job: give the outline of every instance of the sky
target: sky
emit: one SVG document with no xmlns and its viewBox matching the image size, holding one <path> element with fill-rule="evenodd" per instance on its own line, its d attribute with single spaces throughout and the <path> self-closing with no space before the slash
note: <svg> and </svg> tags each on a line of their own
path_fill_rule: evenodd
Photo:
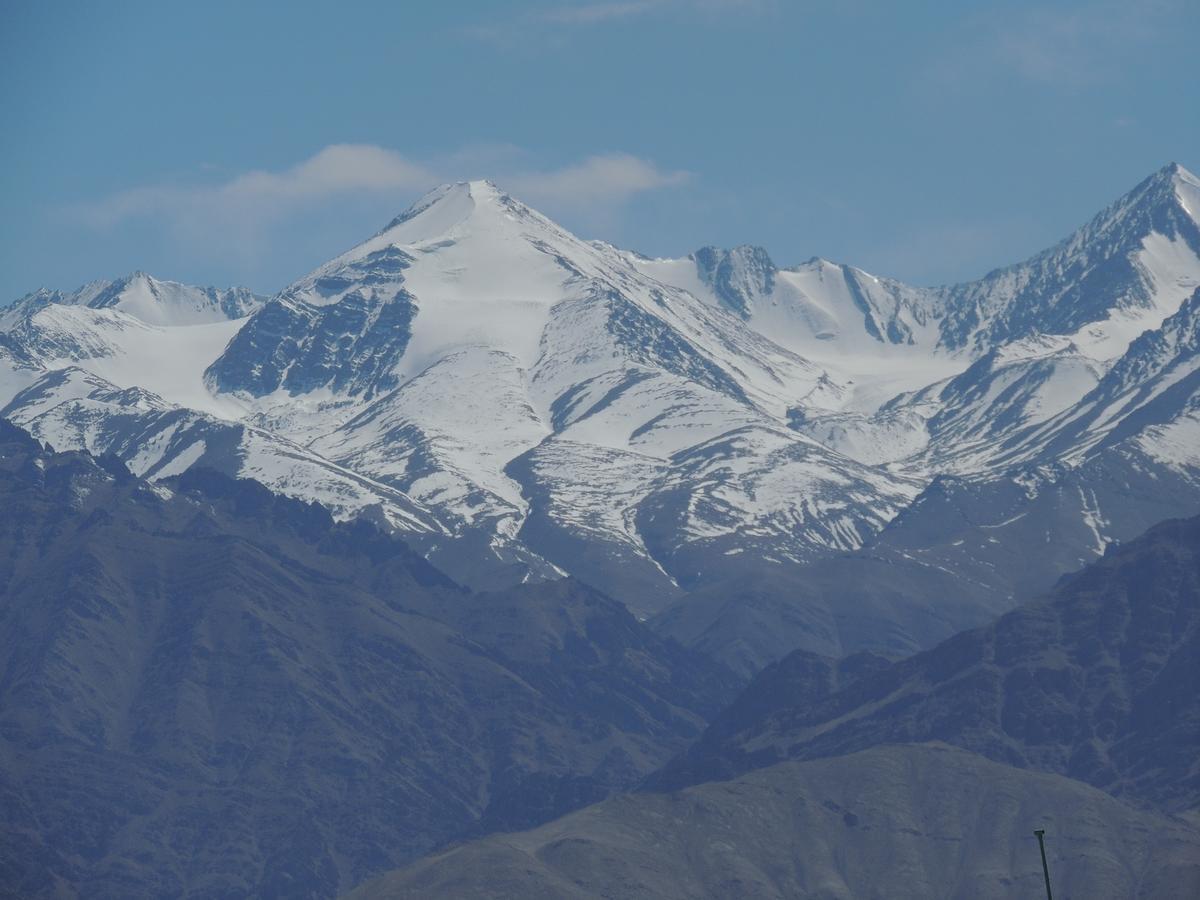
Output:
<svg viewBox="0 0 1200 900">
<path fill-rule="evenodd" d="M 1200 168 L 1200 3 L 1190 0 L 899 3 L 864 0 L 537 0 L 437 3 L 92 2 L 0 0 L 0 101 L 5 131 L 0 143 L 0 303 L 42 286 L 66 289 L 141 269 L 164 278 L 273 292 L 373 233 L 420 195 L 441 182 L 486 177 L 585 238 L 600 238 L 654 256 L 680 256 L 704 245 L 761 244 L 781 266 L 821 256 L 922 285 L 970 279 L 1051 245 L 1166 162 Z"/>
</svg>

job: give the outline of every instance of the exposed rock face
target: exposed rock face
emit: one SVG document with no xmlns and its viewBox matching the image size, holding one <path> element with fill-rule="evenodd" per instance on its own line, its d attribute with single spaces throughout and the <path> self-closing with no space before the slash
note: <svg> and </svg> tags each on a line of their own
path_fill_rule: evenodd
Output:
<svg viewBox="0 0 1200 900">
<path fill-rule="evenodd" d="M 369 397 L 394 388 L 398 382 L 394 370 L 406 350 L 416 309 L 414 298 L 405 290 L 403 273 L 412 263 L 412 257 L 395 247 L 386 247 L 322 272 L 270 301 L 236 337 L 206 375 L 214 390 L 242 392 L 260 396 L 282 388 L 293 393 L 306 393 L 321 388 Z"/>
<path fill-rule="evenodd" d="M 718 298 L 733 312 L 743 318 L 749 318 L 755 302 L 774 292 L 776 268 L 764 248 L 747 246 L 726 250 L 709 246 L 696 251 L 692 255 L 698 274 L 712 289 Z"/>
</svg>

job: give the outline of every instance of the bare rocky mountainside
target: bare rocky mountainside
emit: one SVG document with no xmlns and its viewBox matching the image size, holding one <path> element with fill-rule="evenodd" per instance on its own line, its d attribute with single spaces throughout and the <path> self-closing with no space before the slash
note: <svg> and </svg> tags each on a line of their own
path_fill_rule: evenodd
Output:
<svg viewBox="0 0 1200 900">
<path fill-rule="evenodd" d="M 962 634 L 897 664 L 867 653 L 837 661 L 799 650 L 763 671 L 685 754 L 648 780 L 641 793 L 611 799 L 528 832 L 495 836 L 432 856 L 356 890 L 355 898 L 462 897 L 561 898 L 828 897 L 1034 897 L 1043 889 L 1034 827 L 1047 829 L 1055 896 L 1109 898 L 1194 896 L 1200 886 L 1200 529 L 1200 518 L 1163 523 L 1067 580 L 1052 595 L 1009 613 L 987 628 Z"/>
<path fill-rule="evenodd" d="M 718 666 L 653 634 L 617 603 L 575 582 L 560 581 L 480 595 L 455 584 L 400 543 L 366 523 L 337 525 L 324 510 L 200 468 L 154 487 L 130 474 L 118 459 L 50 451 L 0 419 L 0 796 L 0 895 L 15 897 L 329 897 L 460 834 L 531 825 L 634 784 L 693 739 L 733 690 L 734 680 Z"/>
<path fill-rule="evenodd" d="M 932 649 L 894 663 L 866 653 L 837 662 L 801 650 L 766 668 L 688 751 L 650 781 L 654 787 L 674 787 L 722 778 L 781 760 L 834 756 L 891 743 L 943 741 L 1010 765 L 1058 773 L 1088 783 L 1132 802 L 1182 812 L 1200 807 L 1200 601 L 1200 517 L 1162 523 L 1060 583 L 1050 595 L 1005 614 L 992 625 L 959 634 Z"/>
<path fill-rule="evenodd" d="M 1125 805 L 1104 793 L 1069 779 L 1012 768 L 945 745 L 885 746 L 844 757 L 777 764 L 728 781 L 704 784 L 674 793 L 616 797 L 528 832 L 495 836 L 449 850 L 367 884 L 350 895 L 355 900 L 416 900 L 432 896 L 467 900 L 546 900 L 730 898 L 871 898 L 1015 900 L 1044 896 L 1039 853 L 1031 822 L 1047 829 L 1054 897 L 1171 900 L 1194 895 L 1200 884 L 1200 831 L 1183 821 Z"/>
</svg>

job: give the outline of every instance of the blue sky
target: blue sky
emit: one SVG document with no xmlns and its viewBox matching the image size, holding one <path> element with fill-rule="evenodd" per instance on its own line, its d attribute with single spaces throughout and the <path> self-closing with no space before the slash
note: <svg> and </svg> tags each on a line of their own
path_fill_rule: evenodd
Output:
<svg viewBox="0 0 1200 900">
<path fill-rule="evenodd" d="M 761 243 L 781 265 L 820 255 L 922 284 L 958 280 L 1019 259 L 1055 241 L 1168 160 L 1200 167 L 1200 3 L 1187 0 L 1061 3 L 900 3 L 857 0 L 614 0 L 424 3 L 24 2 L 8 0 L 0 37 L 4 217 L 0 223 L 0 299 L 9 300 L 41 285 L 66 288 L 141 268 L 163 277 L 273 291 L 375 230 L 425 190 L 444 180 L 489 177 L 585 237 L 602 237 L 652 255 L 678 255 L 704 244 Z"/>
</svg>

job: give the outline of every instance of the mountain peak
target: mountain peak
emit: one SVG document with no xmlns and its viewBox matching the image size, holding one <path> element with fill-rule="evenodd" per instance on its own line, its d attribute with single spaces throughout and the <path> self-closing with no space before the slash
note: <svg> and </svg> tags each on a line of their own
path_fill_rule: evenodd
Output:
<svg viewBox="0 0 1200 900">
<path fill-rule="evenodd" d="M 699 277 L 709 286 L 724 305 L 742 318 L 749 318 L 757 299 L 771 294 L 774 288 L 777 269 L 764 248 L 751 245 L 741 245 L 730 250 L 725 250 L 711 246 L 703 247 L 691 254 Z"/>
<path fill-rule="evenodd" d="M 1200 223 L 1200 179 L 1178 163 L 1171 163 L 1163 171 L 1169 175 L 1169 183 L 1174 193 L 1176 201 L 1193 221 Z"/>
<path fill-rule="evenodd" d="M 507 196 L 493 181 L 486 179 L 474 179 L 443 183 L 427 193 L 410 207 L 410 212 L 414 209 L 421 210 L 443 201 L 457 197 L 468 197 L 476 201 L 483 201 Z"/>
<path fill-rule="evenodd" d="M 92 281 L 69 293 L 42 288 L 18 300 L 0 321 L 0 327 L 9 327 L 20 317 L 33 314 L 49 305 L 84 307 L 97 310 L 113 309 L 131 316 L 147 324 L 160 326 L 210 324 L 246 316 L 261 304 L 261 299 L 245 288 L 235 287 L 224 289 L 194 286 L 155 278 L 141 269 L 115 279 Z"/>
<path fill-rule="evenodd" d="M 466 184 L 467 188 L 474 194 L 486 194 L 499 195 L 504 193 L 494 182 L 489 179 L 478 179 L 459 183 Z"/>
<path fill-rule="evenodd" d="M 1190 184 L 1194 186 L 1200 186 L 1200 179 L 1181 164 L 1177 162 L 1172 161 L 1165 166 L 1156 173 L 1156 177 L 1176 183 L 1182 182 Z"/>
<path fill-rule="evenodd" d="M 512 199 L 489 179 L 445 183 L 424 194 L 405 211 L 390 222 L 379 234 L 393 236 L 393 243 L 413 243 L 428 239 L 446 231 L 470 217 L 478 204 L 513 203 Z M 402 232 L 394 237 L 391 233 L 398 230 Z"/>
<path fill-rule="evenodd" d="M 1179 163 L 1171 162 L 1152 174 L 1123 198 L 1117 201 L 1116 207 L 1129 206 L 1131 201 L 1138 206 L 1169 206 L 1182 207 L 1184 212 L 1194 221 L 1200 221 L 1200 179 Z"/>
</svg>

